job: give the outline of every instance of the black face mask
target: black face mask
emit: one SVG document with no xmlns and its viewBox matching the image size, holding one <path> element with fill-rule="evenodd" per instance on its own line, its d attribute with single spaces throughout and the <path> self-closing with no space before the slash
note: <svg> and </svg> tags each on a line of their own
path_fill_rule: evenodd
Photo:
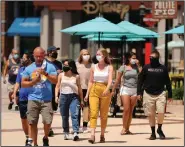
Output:
<svg viewBox="0 0 185 147">
<path fill-rule="evenodd" d="M 155 67 L 159 65 L 159 58 L 151 57 L 150 56 L 150 60 L 151 66 Z"/>
<path fill-rule="evenodd" d="M 21 65 L 23 66 L 27 66 L 29 64 L 29 60 L 21 60 Z"/>
<path fill-rule="evenodd" d="M 67 66 L 63 66 L 63 71 L 65 72 L 69 72 L 67 71 L 71 70 L 71 67 Z"/>
<path fill-rule="evenodd" d="M 51 55 L 52 58 L 56 59 L 58 55 L 58 53 L 57 52 L 53 52 Z"/>
</svg>

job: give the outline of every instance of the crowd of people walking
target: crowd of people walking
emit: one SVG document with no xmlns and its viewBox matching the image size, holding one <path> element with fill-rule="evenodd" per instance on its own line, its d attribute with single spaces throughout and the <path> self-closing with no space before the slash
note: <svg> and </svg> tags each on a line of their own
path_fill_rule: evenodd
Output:
<svg viewBox="0 0 185 147">
<path fill-rule="evenodd" d="M 172 97 L 171 83 L 169 77 L 166 67 L 159 62 L 160 55 L 157 50 L 152 51 L 150 57 L 150 64 L 146 65 L 142 68 L 134 53 L 126 53 L 124 62 L 117 71 L 115 83 L 113 85 L 113 75 L 114 69 L 106 49 L 99 49 L 94 57 L 90 53 L 87 49 L 82 49 L 77 61 L 67 59 L 62 62 L 57 60 L 58 52 L 59 48 L 52 46 L 48 48 L 46 53 L 44 49 L 40 47 L 36 47 L 33 52 L 33 54 L 24 53 L 21 59 L 18 50 L 13 49 L 4 67 L 3 78 L 4 85 L 7 83 L 6 78 L 8 72 L 8 89 L 10 102 L 7 109 L 11 110 L 15 101 L 16 104 L 16 110 L 20 110 L 20 115 L 22 126 L 26 139 L 25 146 L 38 146 L 37 140 L 38 132 L 37 123 L 38 125 L 39 114 L 42 114 L 42 119 L 44 132 L 43 141 L 43 146 L 49 146 L 49 137 L 54 135 L 51 125 L 52 125 L 54 113 L 59 108 L 62 120 L 62 126 L 64 134 L 64 140 L 70 140 L 69 121 L 69 116 L 71 115 L 73 139 L 74 141 L 78 141 L 80 137 L 78 133 L 83 133 L 88 132 L 88 125 L 90 128 L 90 134 L 88 142 L 93 144 L 95 142 L 96 134 L 97 121 L 100 112 L 101 128 L 101 134 L 99 138 L 100 143 L 106 142 L 105 131 L 107 126 L 109 107 L 110 109 L 111 101 L 119 84 L 119 94 L 124 108 L 122 120 L 123 127 L 120 133 L 122 135 L 132 134 L 130 127 L 132 120 L 132 114 L 137 101 L 143 99 L 143 105 L 144 111 L 149 120 L 149 124 L 151 128 L 151 133 L 150 140 L 156 140 L 155 126 L 156 122 L 155 117 L 157 111 L 158 115 L 157 119 L 158 125 L 157 133 L 159 134 L 160 139 L 165 139 L 165 135 L 162 129 L 163 120 L 164 120 L 165 107 L 167 99 Z M 83 123 L 81 126 L 81 113 L 83 117 Z M 167 89 L 168 94 L 165 93 Z"/>
</svg>

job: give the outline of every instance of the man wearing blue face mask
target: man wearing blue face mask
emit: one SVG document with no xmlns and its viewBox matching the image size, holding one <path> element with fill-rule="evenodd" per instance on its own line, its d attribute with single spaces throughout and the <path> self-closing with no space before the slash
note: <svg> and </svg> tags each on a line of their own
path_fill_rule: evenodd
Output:
<svg viewBox="0 0 185 147">
<path fill-rule="evenodd" d="M 12 96 L 14 88 L 15 82 L 16 84 L 16 79 L 20 65 L 20 60 L 19 53 L 17 49 L 13 49 L 12 52 L 12 58 L 8 60 L 5 66 L 4 70 L 3 79 L 3 83 L 5 84 L 7 83 L 6 78 L 7 72 L 8 74 L 8 86 L 9 98 L 10 102 L 8 106 L 9 111 L 11 108 L 12 110 L 12 105 L 14 104 L 12 100 L 13 99 Z"/>
</svg>

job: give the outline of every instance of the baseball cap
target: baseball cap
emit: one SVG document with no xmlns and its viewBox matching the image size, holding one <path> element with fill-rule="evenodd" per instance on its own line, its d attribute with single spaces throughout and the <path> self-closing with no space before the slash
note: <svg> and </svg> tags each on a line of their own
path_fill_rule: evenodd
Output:
<svg viewBox="0 0 185 147">
<path fill-rule="evenodd" d="M 60 49 L 59 47 L 51 46 L 49 47 L 48 47 L 47 51 L 57 50 L 61 50 Z"/>
</svg>

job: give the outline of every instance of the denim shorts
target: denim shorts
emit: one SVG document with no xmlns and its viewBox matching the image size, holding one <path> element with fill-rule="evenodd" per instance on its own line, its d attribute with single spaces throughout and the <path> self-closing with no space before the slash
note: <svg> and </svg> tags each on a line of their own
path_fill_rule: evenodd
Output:
<svg viewBox="0 0 185 147">
<path fill-rule="evenodd" d="M 27 114 L 27 109 L 28 101 L 19 101 L 18 106 L 19 106 L 20 114 L 21 119 L 27 119 L 27 115 L 26 112 Z"/>
<path fill-rule="evenodd" d="M 123 86 L 122 86 L 120 90 L 120 95 L 124 95 L 133 96 L 137 96 L 137 88 L 130 88 Z"/>
</svg>

